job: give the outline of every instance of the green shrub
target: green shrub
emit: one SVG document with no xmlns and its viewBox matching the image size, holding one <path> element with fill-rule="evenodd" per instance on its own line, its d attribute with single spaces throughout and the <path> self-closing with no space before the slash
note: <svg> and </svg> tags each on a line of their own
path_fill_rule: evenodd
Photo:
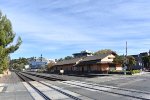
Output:
<svg viewBox="0 0 150 100">
<path fill-rule="evenodd" d="M 3 72 L 4 71 L 0 70 L 0 74 L 3 74 Z"/>
<path fill-rule="evenodd" d="M 133 74 L 140 73 L 140 70 L 132 70 L 131 73 Z"/>
<path fill-rule="evenodd" d="M 122 72 L 122 70 L 112 70 L 109 72 Z"/>
</svg>

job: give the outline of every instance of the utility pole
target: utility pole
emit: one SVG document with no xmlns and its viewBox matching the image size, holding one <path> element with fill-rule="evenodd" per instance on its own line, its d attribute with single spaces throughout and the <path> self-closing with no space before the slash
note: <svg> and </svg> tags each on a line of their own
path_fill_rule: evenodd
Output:
<svg viewBox="0 0 150 100">
<path fill-rule="evenodd" d="M 128 49 L 128 45 L 126 40 L 126 49 L 125 62 L 127 66 L 128 61 L 127 57 L 128 53 L 127 55 L 128 51 L 127 53 Z"/>
<path fill-rule="evenodd" d="M 124 75 L 126 75 L 127 63 L 127 48 L 128 50 L 127 45 L 127 40 L 126 42 L 126 52 L 124 65 Z"/>
<path fill-rule="evenodd" d="M 127 45 L 127 40 L 126 43 L 126 58 L 127 56 L 127 48 L 128 50 Z"/>
</svg>

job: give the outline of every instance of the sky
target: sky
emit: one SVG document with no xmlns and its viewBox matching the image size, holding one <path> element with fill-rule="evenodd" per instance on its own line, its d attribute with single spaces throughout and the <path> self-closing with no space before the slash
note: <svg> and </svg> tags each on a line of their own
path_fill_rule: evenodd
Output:
<svg viewBox="0 0 150 100">
<path fill-rule="evenodd" d="M 67 56 L 71 56 L 73 53 L 77 53 L 83 50 L 88 50 L 94 52 L 103 49 L 111 49 L 115 51 L 120 55 L 125 54 L 125 46 L 126 40 L 128 43 L 128 55 L 137 54 L 141 52 L 148 52 L 150 48 L 150 0 L 0 0 L 0 10 L 6 15 L 9 20 L 10 18 L 13 28 L 13 30 L 16 34 L 15 42 L 18 36 L 20 36 L 23 42 L 19 49 L 15 53 L 11 54 L 11 59 L 22 57 L 34 57 L 32 56 L 39 57 L 42 53 L 43 57 L 51 59 L 56 59 Z"/>
</svg>

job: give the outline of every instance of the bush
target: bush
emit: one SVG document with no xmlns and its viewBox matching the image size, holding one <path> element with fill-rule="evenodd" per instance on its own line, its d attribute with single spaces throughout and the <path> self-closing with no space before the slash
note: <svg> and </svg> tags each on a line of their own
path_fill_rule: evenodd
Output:
<svg viewBox="0 0 150 100">
<path fill-rule="evenodd" d="M 3 72 L 4 71 L 0 70 L 0 74 L 3 74 Z"/>
<path fill-rule="evenodd" d="M 132 70 L 131 73 L 133 74 L 140 73 L 140 70 Z"/>
<path fill-rule="evenodd" d="M 126 74 L 128 75 L 137 74 L 135 73 L 140 73 L 142 71 L 138 70 L 133 70 L 131 71 L 126 71 Z M 124 71 L 113 70 L 108 72 L 110 73 L 108 74 L 124 74 Z"/>
</svg>

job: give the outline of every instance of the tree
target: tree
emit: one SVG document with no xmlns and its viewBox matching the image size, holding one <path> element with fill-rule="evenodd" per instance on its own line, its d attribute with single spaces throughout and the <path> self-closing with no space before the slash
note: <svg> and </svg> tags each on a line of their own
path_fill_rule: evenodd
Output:
<svg viewBox="0 0 150 100">
<path fill-rule="evenodd" d="M 136 61 L 134 57 L 132 56 L 127 56 L 127 65 L 129 70 L 132 70 L 132 68 L 136 63 Z"/>
<path fill-rule="evenodd" d="M 65 60 L 62 58 L 58 59 L 57 58 L 57 62 Z"/>
<path fill-rule="evenodd" d="M 47 71 L 51 71 L 52 67 L 56 64 L 53 62 L 49 62 L 51 63 L 48 63 L 47 67 Z"/>
<path fill-rule="evenodd" d="M 136 63 L 135 58 L 132 56 L 126 56 L 128 57 L 122 56 L 116 56 L 113 61 L 115 64 L 121 64 L 123 67 L 125 63 L 126 67 L 127 66 L 129 70 L 132 70 L 132 68 Z"/>
<path fill-rule="evenodd" d="M 103 49 L 98 51 L 97 51 L 93 54 L 96 55 L 107 54 L 112 53 L 116 54 L 116 52 L 110 49 Z"/>
<path fill-rule="evenodd" d="M 74 58 L 71 56 L 67 56 L 63 59 L 65 60 L 69 60 Z"/>
<path fill-rule="evenodd" d="M 28 59 L 24 58 L 20 58 L 18 59 L 14 59 L 10 61 L 10 64 L 11 68 L 18 70 L 21 70 L 25 68 L 25 64 L 26 65 L 30 64 L 28 63 Z"/>
<path fill-rule="evenodd" d="M 8 68 L 8 64 L 9 64 L 8 60 L 9 54 L 14 52 L 18 49 L 22 42 L 21 38 L 19 36 L 17 42 L 15 45 L 12 44 L 14 40 L 15 36 L 15 33 L 13 32 L 11 23 L 9 19 L 0 12 L 0 70 L 4 71 L 5 70 Z"/>
<path fill-rule="evenodd" d="M 142 61 L 145 68 L 150 68 L 150 56 L 144 56 L 143 58 L 142 56 Z"/>
<path fill-rule="evenodd" d="M 123 56 L 118 56 L 118 55 L 114 58 L 113 63 L 117 64 L 121 64 L 123 66 L 125 59 L 125 57 Z"/>
<path fill-rule="evenodd" d="M 65 60 L 69 60 L 74 58 L 71 56 L 67 56 L 63 58 L 55 59 L 56 63 L 57 62 Z"/>
</svg>

